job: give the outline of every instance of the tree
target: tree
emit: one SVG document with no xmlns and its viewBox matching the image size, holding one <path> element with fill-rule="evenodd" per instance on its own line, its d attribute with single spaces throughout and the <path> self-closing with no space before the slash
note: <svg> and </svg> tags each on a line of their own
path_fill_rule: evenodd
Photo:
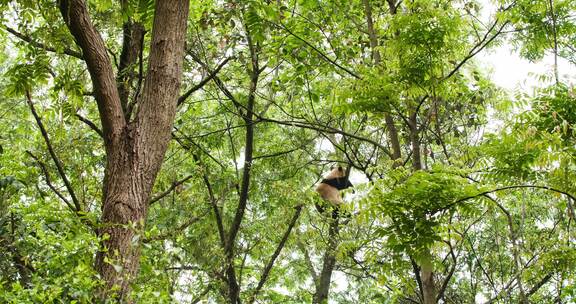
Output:
<svg viewBox="0 0 576 304">
<path fill-rule="evenodd" d="M 131 81 L 130 70 L 135 63 L 144 33 L 141 25 L 128 19 L 124 25 L 124 42 L 118 76 L 116 76 L 104 41 L 92 22 L 86 2 L 81 0 L 63 1 L 58 2 L 62 18 L 82 52 L 81 56 L 86 64 L 92 80 L 92 93 L 97 103 L 102 127 L 101 131 L 106 152 L 106 163 L 103 182 L 102 214 L 97 233 L 102 240 L 96 259 L 96 268 L 105 282 L 101 292 L 102 299 L 115 296 L 126 300 L 130 291 L 130 286 L 138 272 L 140 253 L 140 237 L 146 221 L 149 197 L 170 139 L 179 93 L 188 14 L 188 1 L 156 1 L 148 61 L 148 70 L 141 94 L 130 99 L 126 84 Z M 79 215 L 85 211 L 77 200 L 68 182 L 67 187 L 74 203 L 74 209 Z M 31 88 L 26 88 L 27 97 L 32 108 Z M 58 166 L 59 160 L 53 156 L 54 160 Z"/>
<path fill-rule="evenodd" d="M 103 199 L 101 225 L 97 233 L 103 240 L 96 258 L 96 268 L 106 283 L 102 297 L 110 297 L 110 291 L 118 293 L 118 297 L 124 299 L 129 295 L 130 285 L 138 271 L 140 253 L 138 236 L 145 225 L 149 197 L 167 148 L 176 111 L 182 68 L 189 4 L 187 0 L 177 1 L 156 1 L 149 57 L 148 71 L 141 96 L 131 102 L 137 107 L 133 120 L 128 109 L 127 100 L 121 100 L 111 63 L 104 42 L 91 21 L 85 2 L 80 0 L 64 1 L 59 3 L 62 16 L 67 26 L 81 49 L 92 80 L 94 96 L 98 105 L 107 160 L 103 184 Z M 123 53 L 135 53 L 138 43 L 125 43 Z M 126 60 L 134 60 L 134 56 L 125 56 Z M 126 62 L 126 67 L 134 62 Z"/>
</svg>

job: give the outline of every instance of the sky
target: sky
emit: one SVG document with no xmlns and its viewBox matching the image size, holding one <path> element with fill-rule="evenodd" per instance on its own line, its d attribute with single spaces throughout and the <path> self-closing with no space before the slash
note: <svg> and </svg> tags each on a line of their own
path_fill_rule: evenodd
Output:
<svg viewBox="0 0 576 304">
<path fill-rule="evenodd" d="M 519 89 L 524 91 L 531 90 L 536 87 L 540 87 L 544 85 L 538 81 L 536 77 L 543 74 L 553 75 L 554 57 L 552 53 L 548 53 L 543 59 L 536 62 L 531 62 L 519 56 L 519 52 L 513 49 L 509 42 L 504 42 L 499 46 L 492 49 L 484 50 L 477 55 L 475 59 L 482 66 L 486 67 L 491 73 L 491 78 L 495 84 L 511 92 Z M 566 80 L 570 84 L 576 84 L 576 67 L 564 59 L 558 57 L 558 65 L 559 75 L 562 80 Z M 481 18 L 484 24 L 489 24 L 493 17 L 497 9 L 491 0 L 479 0 L 482 6 L 481 13 Z"/>
<path fill-rule="evenodd" d="M 505 44 L 492 50 L 488 50 L 478 54 L 477 62 L 479 62 L 481 66 L 485 66 L 490 73 L 492 81 L 497 85 L 511 92 L 518 90 L 531 90 L 534 88 L 545 85 L 537 80 L 537 76 L 544 74 L 552 75 L 554 64 L 554 55 L 548 54 L 541 60 L 537 62 L 531 62 L 520 57 L 517 51 L 513 50 L 509 44 Z M 576 66 L 562 58 L 558 58 L 558 67 L 560 78 L 572 84 L 576 84 Z"/>
</svg>

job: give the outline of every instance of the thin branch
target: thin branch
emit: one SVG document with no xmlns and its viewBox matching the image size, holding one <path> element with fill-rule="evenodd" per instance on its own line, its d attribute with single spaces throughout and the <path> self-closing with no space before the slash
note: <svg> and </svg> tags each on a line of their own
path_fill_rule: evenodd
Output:
<svg viewBox="0 0 576 304">
<path fill-rule="evenodd" d="M 319 281 L 318 278 L 318 274 L 314 267 L 308 250 L 304 245 L 304 244 L 298 240 L 297 245 L 300 249 L 303 252 L 306 265 L 312 277 L 315 287 L 318 288 Z"/>
<path fill-rule="evenodd" d="M 554 50 L 554 70 L 555 82 L 557 86 L 559 84 L 558 63 L 558 44 L 557 29 L 556 16 L 554 11 L 554 7 L 553 0 L 549 0 L 550 8 L 550 13 L 552 21 L 553 44 Z"/>
<path fill-rule="evenodd" d="M 223 60 L 220 64 L 203 79 L 196 85 L 191 88 L 178 98 L 177 105 L 180 106 L 189 96 L 195 92 L 200 89 L 216 76 L 219 72 L 226 64 L 227 62 L 233 58 L 234 57 L 227 57 L 227 58 Z"/>
<path fill-rule="evenodd" d="M 223 221 L 220 211 L 217 205 L 217 200 L 214 194 L 212 186 L 209 179 L 207 167 L 202 170 L 202 177 L 207 189 L 209 195 L 209 199 L 216 219 L 219 236 L 222 248 L 224 248 L 226 240 L 225 237 L 225 233 Z M 174 137 L 181 146 L 183 148 L 192 155 L 194 161 L 202 165 L 203 165 L 200 156 L 194 153 L 193 152 L 191 147 L 185 144 L 178 137 Z M 212 156 L 208 154 L 210 157 Z"/>
<path fill-rule="evenodd" d="M 535 293 L 551 279 L 554 273 L 549 273 L 544 277 L 535 285 L 526 293 L 526 296 L 529 297 Z"/>
<path fill-rule="evenodd" d="M 277 152 L 275 153 L 257 156 L 253 157 L 253 160 L 278 157 L 284 155 L 289 154 L 298 150 L 302 148 L 303 147 L 297 147 L 299 148 L 294 148 L 289 150 Z"/>
<path fill-rule="evenodd" d="M 450 252 L 450 256 L 452 257 L 453 263 L 453 264 L 449 272 L 443 281 L 443 282 L 439 290 L 437 295 L 436 300 L 438 303 L 444 296 L 444 294 L 453 275 L 455 271 L 457 264 L 457 259 L 452 245 L 450 241 L 446 241 L 447 245 L 449 246 Z"/>
<path fill-rule="evenodd" d="M 428 99 L 429 95 L 425 95 L 420 101 L 413 114 L 412 115 L 416 117 L 417 117 L 420 110 L 425 101 Z M 416 127 L 418 126 L 413 126 Z"/>
<path fill-rule="evenodd" d="M 75 115 L 78 119 L 84 123 L 94 131 L 101 137 L 103 138 L 104 136 L 102 130 L 96 126 L 96 124 L 90 120 L 76 113 Z"/>
<path fill-rule="evenodd" d="M 498 24 L 497 18 L 487 31 L 481 41 L 476 44 L 469 52 L 467 56 L 462 60 L 443 78 L 439 81 L 441 82 L 448 79 L 454 75 L 462 66 L 490 44 L 494 40 L 501 34 L 505 26 L 509 24 L 509 21 L 505 21 L 499 28 L 495 34 L 489 38 L 488 37 L 490 33 Z"/>
<path fill-rule="evenodd" d="M 188 136 L 179 130 L 175 127 L 176 131 L 180 132 L 184 137 L 183 138 L 196 147 L 202 152 L 207 155 L 210 159 L 220 166 L 223 170 L 225 168 L 224 163 L 223 165 L 220 161 L 210 154 L 210 152 L 197 143 Z M 172 135 L 173 139 L 174 139 L 178 142 L 181 147 L 190 152 L 192 151 L 192 147 L 184 142 L 184 141 L 173 132 Z"/>
<path fill-rule="evenodd" d="M 52 159 L 56 166 L 58 172 L 63 181 L 75 207 L 74 210 L 77 212 L 82 211 L 80 204 L 78 200 L 71 184 L 65 173 L 62 164 L 56 154 L 52 146 L 50 139 L 46 130 L 39 116 L 36 111 L 29 91 L 26 91 L 26 99 L 32 114 L 34 117 L 43 137 L 47 147 L 49 153 Z"/>
<path fill-rule="evenodd" d="M 45 164 L 38 159 L 40 158 L 37 157 L 29 151 L 25 152 L 34 159 L 38 164 L 45 177 L 45 179 L 46 183 L 51 190 L 68 206 L 70 210 L 76 212 L 75 208 L 74 207 L 63 194 L 59 192 L 53 184 L 52 184 L 50 176 Z"/>
<path fill-rule="evenodd" d="M 60 51 L 55 48 L 46 45 L 46 44 L 39 42 L 35 40 L 31 37 L 15 30 L 7 26 L 5 28 L 7 32 L 24 41 L 37 48 L 39 48 L 49 52 L 60 54 L 62 53 L 79 59 L 83 59 L 83 55 L 79 52 L 76 51 L 69 48 L 64 48 Z"/>
<path fill-rule="evenodd" d="M 285 245 L 301 213 L 303 205 L 300 205 L 295 208 L 296 210 L 281 240 L 276 249 L 265 268 L 261 276 L 257 286 L 252 295 L 250 301 L 247 303 L 253 303 L 258 294 L 264 285 L 275 262 Z"/>
<path fill-rule="evenodd" d="M 367 142 L 379 148 L 391 157 L 392 155 L 388 149 L 379 143 L 371 139 L 362 137 L 357 135 L 346 132 L 339 129 L 323 125 L 302 121 L 282 121 L 269 118 L 259 117 L 258 121 L 274 123 L 282 125 L 302 128 L 314 130 L 321 132 L 332 134 L 339 134 L 348 137 L 356 139 L 362 141 Z"/>
<path fill-rule="evenodd" d="M 186 135 L 185 138 L 188 139 L 200 138 L 212 135 L 219 133 L 227 132 L 227 131 L 238 128 L 243 128 L 247 126 L 248 125 L 243 124 L 241 125 L 232 126 L 216 130 L 207 132 L 202 134 L 196 135 L 189 135 L 191 136 Z"/>
<path fill-rule="evenodd" d="M 248 108 L 242 104 L 241 104 L 227 88 L 217 75 L 215 74 L 212 79 L 223 94 L 234 104 L 238 111 L 243 116 L 242 112 Z M 193 60 L 199 64 L 210 74 L 214 74 L 212 69 L 205 63 L 195 54 L 191 50 L 186 53 L 191 56 Z"/>
<path fill-rule="evenodd" d="M 204 215 L 196 217 L 193 217 L 184 223 L 179 226 L 175 228 L 171 228 L 170 230 L 165 233 L 159 235 L 144 239 L 143 241 L 144 243 L 148 243 L 153 241 L 164 240 L 168 238 L 173 236 L 182 231 L 191 225 L 202 219 Z"/>
<path fill-rule="evenodd" d="M 212 288 L 211 286 L 208 286 L 195 298 L 189 303 L 194 304 L 195 304 L 199 303 L 202 299 L 204 297 L 209 293 Z"/>
<path fill-rule="evenodd" d="M 211 204 L 216 220 L 219 236 L 222 248 L 226 247 L 225 246 L 226 240 L 226 235 L 223 221 L 221 213 L 219 208 L 217 204 L 217 200 L 215 196 L 210 182 L 208 177 L 208 173 L 204 170 L 203 179 L 208 191 Z M 196 155 L 195 159 L 199 159 Z"/>
<path fill-rule="evenodd" d="M 558 193 L 565 195 L 575 201 L 576 198 L 568 192 L 554 188 L 546 186 L 534 185 L 513 185 L 511 186 L 507 186 L 494 189 L 481 192 L 477 194 L 470 196 L 462 198 L 452 203 L 438 209 L 433 210 L 432 213 L 435 213 L 439 211 L 446 210 L 452 207 L 465 201 L 487 195 L 488 194 L 504 190 L 512 189 L 527 188 L 542 189 Z"/>
<path fill-rule="evenodd" d="M 420 268 L 416 262 L 411 256 L 410 259 L 413 270 L 415 277 L 416 280 L 419 287 L 419 290 L 418 297 L 422 300 L 424 296 L 423 293 L 423 286 L 420 274 Z"/>
<path fill-rule="evenodd" d="M 173 182 L 171 186 L 163 192 L 150 199 L 148 203 L 150 205 L 158 201 L 169 194 L 175 189 L 193 177 L 195 176 L 193 175 L 189 175 L 184 178 L 178 181 Z"/>
<path fill-rule="evenodd" d="M 330 58 L 320 50 L 313 45 L 311 43 L 304 39 L 294 33 L 284 25 L 280 23 L 280 24 L 273 23 L 269 21 L 268 22 L 284 30 L 297 39 L 303 42 L 317 53 L 324 59 L 331 64 L 346 72 L 347 73 L 357 79 L 361 79 L 363 78 L 349 69 L 336 62 L 336 61 Z"/>
</svg>

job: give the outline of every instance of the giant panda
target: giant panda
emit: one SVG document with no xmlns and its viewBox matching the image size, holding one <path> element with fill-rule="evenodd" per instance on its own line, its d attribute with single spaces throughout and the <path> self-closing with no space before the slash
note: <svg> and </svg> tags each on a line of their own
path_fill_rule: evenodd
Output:
<svg viewBox="0 0 576 304">
<path fill-rule="evenodd" d="M 343 203 L 343 201 L 339 191 L 353 186 L 348 179 L 346 175 L 345 171 L 341 166 L 337 166 L 339 167 L 334 168 L 328 173 L 316 188 L 316 192 L 318 192 L 322 198 L 324 200 L 331 203 L 333 206 L 337 207 Z"/>
</svg>

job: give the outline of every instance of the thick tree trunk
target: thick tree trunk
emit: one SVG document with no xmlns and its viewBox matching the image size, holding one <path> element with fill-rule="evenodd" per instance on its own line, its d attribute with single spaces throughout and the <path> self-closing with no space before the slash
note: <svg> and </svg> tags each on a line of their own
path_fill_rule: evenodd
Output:
<svg viewBox="0 0 576 304">
<path fill-rule="evenodd" d="M 138 238 L 143 228 L 147 211 L 147 200 L 151 187 L 150 182 L 145 183 L 144 174 L 138 167 L 138 158 L 126 152 L 109 157 L 105 175 L 103 208 L 101 221 L 103 226 L 99 230 L 99 235 L 102 239 L 102 250 L 97 253 L 96 260 L 96 268 L 106 283 L 106 287 L 100 297 L 110 297 L 108 290 L 116 286 L 119 298 L 126 298 L 130 290 L 130 284 L 138 272 L 140 251 Z"/>
<path fill-rule="evenodd" d="M 323 266 L 316 286 L 316 290 L 313 299 L 313 304 L 320 304 L 327 303 L 331 281 L 331 276 L 335 267 L 336 261 L 336 250 L 338 245 L 339 229 L 339 219 L 337 211 L 333 210 L 333 219 L 329 226 L 328 245 L 323 258 Z"/>
<path fill-rule="evenodd" d="M 103 188 L 103 202 L 101 224 L 98 233 L 101 238 L 101 247 L 96 257 L 95 266 L 105 283 L 99 295 L 103 299 L 117 298 L 129 302 L 130 285 L 138 273 L 140 254 L 140 239 L 145 224 L 148 207 L 148 201 L 154 182 L 162 163 L 171 135 L 172 124 L 175 116 L 181 76 L 189 4 L 188 0 L 157 0 L 151 41 L 148 70 L 142 95 L 138 101 L 138 111 L 133 122 L 128 121 L 130 115 L 126 115 L 126 102 L 128 95 L 121 84 L 119 92 L 103 40 L 91 22 L 85 1 L 79 0 L 59 0 L 60 9 L 65 22 L 81 48 L 92 79 L 94 91 L 102 123 L 107 159 Z M 134 62 L 134 55 L 130 61 Z M 141 37 L 141 31 L 137 36 Z"/>
</svg>

